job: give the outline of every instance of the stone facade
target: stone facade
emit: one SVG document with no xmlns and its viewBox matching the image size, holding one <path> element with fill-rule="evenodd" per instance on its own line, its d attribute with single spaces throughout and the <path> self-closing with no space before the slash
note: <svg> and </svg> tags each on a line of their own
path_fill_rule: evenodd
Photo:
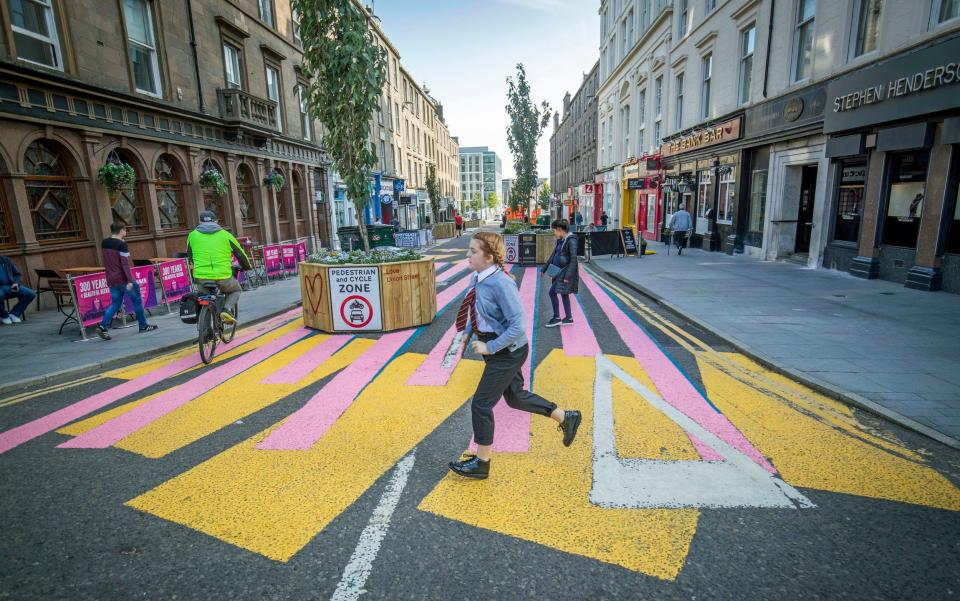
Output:
<svg viewBox="0 0 960 601">
<path fill-rule="evenodd" d="M 599 85 L 599 62 L 594 64 L 589 73 L 585 74 L 580 86 L 571 99 L 568 94 L 564 99 L 562 116 L 554 113 L 554 130 L 550 138 L 551 152 L 551 174 L 550 183 L 553 193 L 563 198 L 578 196 L 578 188 L 582 185 L 593 184 L 597 165 L 597 92 Z"/>
</svg>

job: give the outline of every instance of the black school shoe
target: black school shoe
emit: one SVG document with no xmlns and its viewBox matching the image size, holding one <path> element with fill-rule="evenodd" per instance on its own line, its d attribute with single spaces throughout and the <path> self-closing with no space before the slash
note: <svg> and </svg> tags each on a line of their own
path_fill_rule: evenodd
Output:
<svg viewBox="0 0 960 601">
<path fill-rule="evenodd" d="M 572 317 L 567 317 L 569 318 L 564 318 L 560 323 L 560 325 L 572 325 L 574 322 Z"/>
<path fill-rule="evenodd" d="M 581 420 L 581 413 L 578 411 L 565 411 L 564 421 L 557 428 L 563 432 L 563 445 L 569 447 L 575 439 Z"/>
<path fill-rule="evenodd" d="M 562 321 L 559 317 L 552 317 L 544 326 L 550 328 L 555 327 L 561 325 Z"/>
<path fill-rule="evenodd" d="M 150 331 L 154 331 L 158 329 L 158 326 L 153 324 L 149 324 L 145 327 L 139 329 L 139 333 L 149 332 Z"/>
<path fill-rule="evenodd" d="M 465 477 L 477 479 L 485 479 L 489 476 L 490 461 L 482 461 L 477 457 L 472 455 L 463 460 L 449 463 L 449 469 L 455 473 Z"/>
</svg>

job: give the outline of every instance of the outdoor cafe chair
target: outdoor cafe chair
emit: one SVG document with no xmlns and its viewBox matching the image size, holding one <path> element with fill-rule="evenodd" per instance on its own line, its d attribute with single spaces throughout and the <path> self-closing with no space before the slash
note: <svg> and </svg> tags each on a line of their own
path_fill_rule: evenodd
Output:
<svg viewBox="0 0 960 601">
<path fill-rule="evenodd" d="M 58 334 L 62 334 L 63 330 L 67 323 L 73 322 L 80 326 L 80 322 L 77 315 L 77 309 L 73 301 L 69 282 L 63 278 L 48 278 L 48 283 L 57 303 L 57 310 L 66 317 L 61 324 Z M 65 309 L 70 309 L 69 314 Z"/>
<path fill-rule="evenodd" d="M 41 294 L 46 292 L 49 293 L 54 293 L 53 289 L 50 285 L 50 281 L 54 279 L 64 279 L 57 271 L 50 269 L 34 269 L 37 276 L 36 299 L 36 308 L 39 313 L 40 309 Z M 47 280 L 46 286 L 41 285 L 41 280 L 45 279 Z"/>
</svg>

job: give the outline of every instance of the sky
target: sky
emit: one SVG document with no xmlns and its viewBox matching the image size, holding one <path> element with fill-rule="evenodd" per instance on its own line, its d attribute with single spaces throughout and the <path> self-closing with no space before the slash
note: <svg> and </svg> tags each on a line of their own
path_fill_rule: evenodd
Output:
<svg viewBox="0 0 960 601">
<path fill-rule="evenodd" d="M 573 95 L 598 57 L 599 33 L 598 3 L 591 0 L 372 0 L 383 29 L 400 54 L 402 64 L 418 83 L 425 84 L 432 96 L 441 102 L 451 135 L 459 137 L 460 146 L 487 146 L 498 154 L 502 163 L 502 178 L 514 177 L 513 160 L 507 145 L 506 78 L 515 74 L 518 61 L 524 64 L 531 89 L 531 99 L 538 105 L 545 99 L 553 110 L 562 109 L 563 94 L 568 91 Z M 552 118 L 538 145 L 538 177 L 549 177 L 549 139 L 553 129 Z"/>
</svg>

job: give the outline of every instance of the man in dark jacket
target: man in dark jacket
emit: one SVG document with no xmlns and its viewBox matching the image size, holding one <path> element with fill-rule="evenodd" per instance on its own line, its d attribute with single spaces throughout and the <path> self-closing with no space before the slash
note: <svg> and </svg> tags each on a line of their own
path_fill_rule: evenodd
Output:
<svg viewBox="0 0 960 601">
<path fill-rule="evenodd" d="M 35 292 L 29 288 L 21 285 L 22 274 L 11 259 L 5 256 L 0 256 L 0 300 L 11 298 L 17 298 L 18 302 L 11 311 L 7 312 L 4 303 L 0 302 L 0 323 L 7 325 L 21 322 L 25 311 L 36 296 Z"/>
<path fill-rule="evenodd" d="M 105 340 L 112 339 L 108 332 L 114 316 L 122 304 L 124 295 L 129 296 L 133 304 L 141 333 L 156 330 L 158 326 L 147 323 L 142 302 L 140 288 L 131 272 L 128 246 L 124 240 L 126 233 L 125 225 L 121 223 L 112 223 L 111 228 L 111 237 L 104 239 L 101 243 L 107 285 L 110 289 L 112 304 L 105 312 L 101 322 L 96 329 L 98 335 Z"/>
<path fill-rule="evenodd" d="M 578 240 L 576 236 L 569 232 L 569 222 L 564 219 L 557 219 L 552 222 L 553 235 L 557 238 L 555 248 L 548 261 L 541 271 L 552 278 L 549 294 L 553 310 L 553 317 L 546 323 L 546 327 L 554 327 L 573 324 L 569 294 L 578 294 L 579 276 L 577 255 L 578 251 Z M 561 320 L 559 313 L 561 299 L 562 299 L 565 317 Z"/>
</svg>

